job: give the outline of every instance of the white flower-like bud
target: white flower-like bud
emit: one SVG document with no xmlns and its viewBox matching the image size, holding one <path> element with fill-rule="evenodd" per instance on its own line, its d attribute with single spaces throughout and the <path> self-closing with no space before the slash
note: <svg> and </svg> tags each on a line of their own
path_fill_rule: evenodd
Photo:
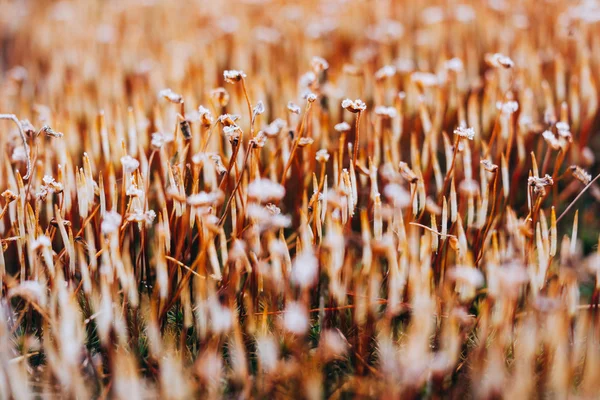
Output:
<svg viewBox="0 0 600 400">
<path fill-rule="evenodd" d="M 493 172 L 497 170 L 498 169 L 498 165 L 494 164 L 489 160 L 487 159 L 483 159 L 485 160 L 481 160 L 480 163 L 486 171 L 491 172 Z"/>
<path fill-rule="evenodd" d="M 223 127 L 223 134 L 224 132 L 226 138 L 231 142 L 233 142 L 239 140 L 240 136 L 241 136 L 242 132 L 241 128 L 237 125 L 230 125 L 232 126 L 227 126 Z"/>
<path fill-rule="evenodd" d="M 515 101 L 508 101 L 504 103 L 500 102 L 497 102 L 496 105 L 497 109 L 501 110 L 502 113 L 508 115 L 515 113 L 518 110 L 519 106 L 517 102 Z"/>
<path fill-rule="evenodd" d="M 122 157 L 121 158 L 121 162 L 125 173 L 133 173 L 139 166 L 139 161 L 129 155 Z"/>
<path fill-rule="evenodd" d="M 171 89 L 167 88 L 168 89 L 164 89 L 159 92 L 159 97 L 160 97 L 164 98 L 173 103 L 179 104 L 183 101 L 183 97 L 181 95 L 174 92 Z"/>
<path fill-rule="evenodd" d="M 405 188 L 398 184 L 394 183 L 390 183 L 385 186 L 383 191 L 384 195 L 392 201 L 394 207 L 403 208 L 407 207 L 411 205 L 411 196 L 409 192 Z"/>
<path fill-rule="evenodd" d="M 316 159 L 318 162 L 325 163 L 329 160 L 330 156 L 327 150 L 325 149 L 321 149 L 317 151 L 316 155 Z"/>
<path fill-rule="evenodd" d="M 277 118 L 264 128 L 263 131 L 267 137 L 275 137 L 280 134 L 281 130 L 286 126 L 286 122 L 282 119 L 281 118 Z"/>
<path fill-rule="evenodd" d="M 465 266 L 458 266 L 448 271 L 449 277 L 457 282 L 463 283 L 469 285 L 473 287 L 481 287 L 484 282 L 484 278 L 482 272 L 476 268 Z"/>
<path fill-rule="evenodd" d="M 126 190 L 126 195 L 129 196 L 135 197 L 139 197 L 143 196 L 144 193 L 143 190 L 139 189 L 136 184 L 131 184 Z"/>
<path fill-rule="evenodd" d="M 39 235 L 38 238 L 33 241 L 32 245 L 32 249 L 35 250 L 39 248 L 51 248 L 52 244 L 51 240 L 48 236 L 44 235 Z"/>
<path fill-rule="evenodd" d="M 470 140 L 474 140 L 474 137 L 475 133 L 473 128 L 469 128 L 460 126 L 462 127 L 459 127 L 454 130 L 454 134 L 462 138 L 464 138 Z"/>
<path fill-rule="evenodd" d="M 316 56 L 312 58 L 311 63 L 312 68 L 315 73 L 318 73 L 328 69 L 329 68 L 329 64 L 328 63 L 325 59 L 321 57 Z"/>
<path fill-rule="evenodd" d="M 572 171 L 572 173 L 574 177 L 585 185 L 587 185 L 591 182 L 592 178 L 592 175 L 587 172 L 582 168 L 578 166 L 574 165 L 570 167 Z"/>
<path fill-rule="evenodd" d="M 210 126 L 213 122 L 213 118 L 212 114 L 209 109 L 203 106 L 199 106 L 198 108 L 198 112 L 200 121 L 201 124 L 205 126 Z"/>
<path fill-rule="evenodd" d="M 122 219 L 121 215 L 114 211 L 109 211 L 105 213 L 104 218 L 101 224 L 101 230 L 103 234 L 109 234 L 115 232 L 119 229 Z"/>
<path fill-rule="evenodd" d="M 415 72 L 411 74 L 411 81 L 421 88 L 438 86 L 439 82 L 438 78 L 435 74 L 426 72 Z"/>
<path fill-rule="evenodd" d="M 460 72 L 464 70 L 464 65 L 463 61 L 459 58 L 457 57 L 451 58 L 453 59 L 447 60 L 444 64 L 444 65 L 447 70 L 452 71 L 456 73 Z"/>
<path fill-rule="evenodd" d="M 265 107 L 263 102 L 262 101 L 258 101 L 256 105 L 253 109 L 253 117 L 255 117 L 264 113 L 265 111 Z"/>
<path fill-rule="evenodd" d="M 262 179 L 257 179 L 251 182 L 248 187 L 248 197 L 262 203 L 270 201 L 276 201 L 280 200 L 284 197 L 285 193 L 285 189 L 282 185 L 278 183 L 265 178 L 260 178 Z"/>
<path fill-rule="evenodd" d="M 392 65 L 386 65 L 378 70 L 375 74 L 375 79 L 378 80 L 382 80 L 384 79 L 393 77 L 396 73 L 396 68 Z"/>
<path fill-rule="evenodd" d="M 229 102 L 230 98 L 230 96 L 226 90 L 225 88 L 219 87 L 220 88 L 213 89 L 210 94 L 211 98 L 213 98 L 221 107 L 225 107 Z"/>
<path fill-rule="evenodd" d="M 190 206 L 195 207 L 210 206 L 218 204 L 222 201 L 223 197 L 223 193 L 221 191 L 205 192 L 204 191 L 188 196 L 187 202 Z"/>
<path fill-rule="evenodd" d="M 237 70 L 225 70 L 223 73 L 224 80 L 229 83 L 234 83 L 238 82 L 244 78 L 246 77 L 246 75 L 243 71 Z"/>
<path fill-rule="evenodd" d="M 310 250 L 304 250 L 298 255 L 296 257 L 292 266 L 291 279 L 294 284 L 302 288 L 308 288 L 312 286 L 317 282 L 319 265 L 318 260 L 314 253 Z"/>
<path fill-rule="evenodd" d="M 299 82 L 299 87 L 302 88 L 307 89 L 305 88 L 310 88 L 316 80 L 317 78 L 315 74 L 311 71 L 304 74 L 300 77 Z"/>
<path fill-rule="evenodd" d="M 279 356 L 278 344 L 273 337 L 263 336 L 257 338 L 256 343 L 257 355 L 260 362 L 261 368 L 267 372 L 273 371 L 276 369 Z"/>
<path fill-rule="evenodd" d="M 308 103 L 312 103 L 316 101 L 317 99 L 317 95 L 311 92 L 306 92 L 303 97 L 307 100 Z"/>
<path fill-rule="evenodd" d="M 287 109 L 291 112 L 295 114 L 300 114 L 301 110 L 301 108 L 297 105 L 294 103 L 290 101 L 289 103 L 288 101 Z"/>
<path fill-rule="evenodd" d="M 152 134 L 151 139 L 151 146 L 156 149 L 159 149 L 164 145 L 165 141 L 165 137 L 162 133 L 158 132 L 156 132 Z"/>
<path fill-rule="evenodd" d="M 305 307 L 300 304 L 296 302 L 288 302 L 288 303 L 284 312 L 283 323 L 284 328 L 289 332 L 297 335 L 301 335 L 305 333 L 308 329 L 310 324 L 308 313 Z"/>
<path fill-rule="evenodd" d="M 514 67 L 514 63 L 512 59 L 502 54 L 498 53 L 490 54 L 485 56 L 485 60 L 490 66 L 498 68 L 500 67 L 508 69 Z"/>
<path fill-rule="evenodd" d="M 344 132 L 348 132 L 351 130 L 351 126 L 346 122 L 345 121 L 335 125 L 334 128 L 335 130 L 341 133 Z"/>
<path fill-rule="evenodd" d="M 391 119 L 395 118 L 397 116 L 397 112 L 395 108 L 393 107 L 377 106 L 375 109 L 375 114 L 379 116 Z"/>
<path fill-rule="evenodd" d="M 358 99 L 357 99 L 353 101 L 349 99 L 344 99 L 341 104 L 344 109 L 353 113 L 358 113 L 363 111 L 366 109 L 366 105 L 362 100 Z"/>
</svg>

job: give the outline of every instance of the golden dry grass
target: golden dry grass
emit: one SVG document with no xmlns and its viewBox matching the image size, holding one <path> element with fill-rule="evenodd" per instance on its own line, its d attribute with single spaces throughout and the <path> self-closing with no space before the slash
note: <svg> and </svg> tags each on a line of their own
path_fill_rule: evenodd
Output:
<svg viewBox="0 0 600 400">
<path fill-rule="evenodd" d="M 600 275 L 597 157 L 600 148 L 597 83 L 600 78 L 600 5 L 593 1 L 359 1 L 155 1 L 0 1 L 0 238 L 0 398 L 7 398 L 333 398 L 595 398 L 600 388 L 600 352 L 598 310 Z"/>
</svg>

